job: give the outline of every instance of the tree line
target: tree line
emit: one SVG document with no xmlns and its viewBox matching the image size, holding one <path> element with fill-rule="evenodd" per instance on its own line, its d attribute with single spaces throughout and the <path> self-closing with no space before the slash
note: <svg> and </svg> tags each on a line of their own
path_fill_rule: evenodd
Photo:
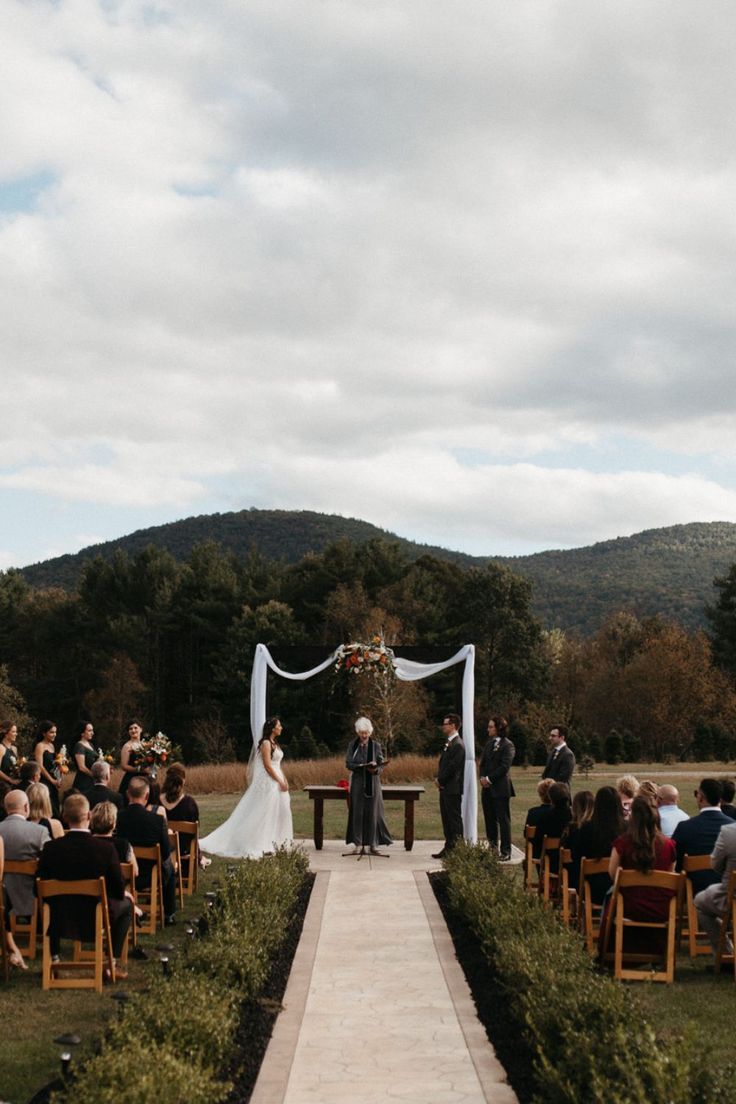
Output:
<svg viewBox="0 0 736 1104">
<path fill-rule="evenodd" d="M 378 539 L 359 544 L 342 539 L 291 564 L 267 559 L 254 548 L 242 558 L 209 540 L 197 545 L 183 563 L 156 546 L 86 562 L 77 591 L 32 587 L 17 570 L 0 573 L 0 711 L 18 720 L 26 733 L 44 716 L 56 720 L 63 736 L 80 717 L 91 717 L 104 747 L 118 747 L 127 718 L 136 714 L 150 731 L 161 729 L 182 746 L 189 761 L 247 754 L 250 673 L 256 643 L 275 648 L 315 646 L 325 650 L 382 629 L 389 645 L 477 646 L 476 703 L 479 722 L 497 710 L 510 716 L 519 761 L 539 759 L 547 726 L 561 721 L 571 726 L 573 747 L 597 760 L 732 757 L 736 754 L 736 693 L 726 640 L 735 627 L 722 621 L 736 589 L 736 576 L 724 580 L 711 616 L 711 637 L 659 618 L 639 619 L 623 611 L 609 618 L 591 638 L 544 630 L 533 614 L 531 584 L 504 566 L 463 567 L 428 554 L 413 559 L 395 542 Z M 435 751 L 438 715 L 454 701 L 454 676 L 445 674 L 422 683 L 398 684 L 376 699 L 369 681 L 338 679 L 329 673 L 305 683 L 270 682 L 269 706 L 281 714 L 298 750 L 300 740 L 310 754 L 342 750 L 356 711 L 369 708 L 392 734 L 394 751 Z"/>
</svg>

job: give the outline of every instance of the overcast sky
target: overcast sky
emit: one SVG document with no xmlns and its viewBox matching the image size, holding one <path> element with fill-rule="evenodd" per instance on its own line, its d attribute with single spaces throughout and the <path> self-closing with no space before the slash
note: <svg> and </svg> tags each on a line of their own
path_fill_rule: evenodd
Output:
<svg viewBox="0 0 736 1104">
<path fill-rule="evenodd" d="M 736 295 L 736 11 L 732 3 L 626 2 L 378 0 L 4 0 L 0 8 L 3 63 L 0 120 L 0 321 L 2 336 L 2 428 L 0 567 L 21 565 L 183 516 L 251 507 L 322 510 L 365 519 L 405 536 L 484 555 L 576 546 L 673 523 L 736 519 L 735 401 Z"/>
</svg>

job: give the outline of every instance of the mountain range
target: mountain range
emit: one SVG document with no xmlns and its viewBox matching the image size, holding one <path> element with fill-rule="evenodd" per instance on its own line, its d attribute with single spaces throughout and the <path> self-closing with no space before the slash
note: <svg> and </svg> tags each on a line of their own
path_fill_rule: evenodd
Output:
<svg viewBox="0 0 736 1104">
<path fill-rule="evenodd" d="M 507 566 L 533 583 L 533 608 L 546 627 L 558 627 L 587 634 L 595 631 L 607 615 L 624 608 L 641 617 L 659 615 L 679 621 L 690 629 L 705 625 L 704 605 L 714 600 L 713 578 L 726 572 L 736 558 L 736 524 L 724 522 L 694 523 L 651 530 L 570 550 L 554 550 L 518 557 L 476 556 L 408 540 L 360 520 L 313 512 L 249 509 L 236 512 L 202 515 L 134 532 L 126 536 L 20 569 L 32 586 L 75 589 L 84 562 L 98 555 L 108 558 L 119 549 L 133 556 L 149 544 L 168 550 L 178 560 L 187 558 L 195 544 L 211 539 L 242 557 L 255 545 L 265 557 L 294 563 L 309 552 L 319 552 L 329 543 L 343 538 L 359 544 L 376 538 L 396 542 L 413 560 L 426 553 L 468 567 L 493 562 Z"/>
</svg>

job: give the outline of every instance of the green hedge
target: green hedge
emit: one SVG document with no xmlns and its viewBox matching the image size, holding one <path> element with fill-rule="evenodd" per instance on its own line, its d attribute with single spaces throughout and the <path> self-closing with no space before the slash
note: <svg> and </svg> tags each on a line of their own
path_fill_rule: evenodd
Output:
<svg viewBox="0 0 736 1104">
<path fill-rule="evenodd" d="M 450 905 L 464 920 L 477 938 L 483 955 L 507 999 L 507 1015 L 525 1043 L 533 1062 L 534 1104 L 578 1104 L 582 1100 L 604 1104 L 636 1104 L 648 1100 L 671 1104 L 725 1104 L 736 1099 L 728 1071 L 711 1070 L 703 1042 L 687 1031 L 677 1040 L 659 1038 L 646 1019 L 631 989 L 598 972 L 577 933 L 566 928 L 536 896 L 528 894 L 485 848 L 463 845 L 455 848 L 445 861 Z"/>
<path fill-rule="evenodd" d="M 263 986 L 275 954 L 283 940 L 294 911 L 296 899 L 308 873 L 307 859 L 301 851 L 281 850 L 259 861 L 243 861 L 228 878 L 208 916 L 208 932 L 189 947 L 169 978 L 157 976 L 146 991 L 130 999 L 121 1018 L 107 1032 L 98 1055 L 89 1060 L 64 1092 L 54 1096 L 54 1104 L 118 1104 L 122 1100 L 130 1104 L 216 1104 L 226 1098 L 232 1086 L 217 1076 L 233 1054 L 235 1033 L 243 1001 L 256 995 Z"/>
</svg>

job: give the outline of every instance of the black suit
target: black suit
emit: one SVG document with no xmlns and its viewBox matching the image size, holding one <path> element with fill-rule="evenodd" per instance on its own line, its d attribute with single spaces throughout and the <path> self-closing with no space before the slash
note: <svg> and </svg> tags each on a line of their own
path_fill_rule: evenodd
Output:
<svg viewBox="0 0 736 1104">
<path fill-rule="evenodd" d="M 176 908 L 176 889 L 174 868 L 171 861 L 166 819 L 156 813 L 148 812 L 145 807 L 139 804 L 131 804 L 119 811 L 117 822 L 116 834 L 129 842 L 133 846 L 152 847 L 157 844 L 161 847 L 162 869 L 162 884 L 164 903 L 164 910 L 167 917 L 173 916 Z M 139 862 L 139 875 L 136 884 L 145 889 L 150 883 L 152 863 Z"/>
<path fill-rule="evenodd" d="M 480 778 L 489 780 L 490 786 L 481 786 L 481 798 L 487 837 L 492 846 L 496 846 L 500 834 L 500 849 L 502 855 L 510 855 L 511 847 L 511 831 L 510 798 L 516 795 L 510 776 L 510 768 L 515 756 L 515 745 L 506 737 L 494 738 L 488 740 L 481 756 L 480 765 Z"/>
<path fill-rule="evenodd" d="M 555 781 L 570 784 L 576 762 L 574 754 L 567 745 L 563 745 L 550 754 L 541 778 L 551 778 Z"/>
<path fill-rule="evenodd" d="M 51 841 L 41 851 L 38 872 L 38 878 L 71 881 L 105 877 L 114 957 L 120 957 L 131 920 L 131 901 L 125 895 L 122 874 L 117 853 L 109 840 L 93 836 L 87 831 L 72 830 L 67 835 Z M 58 901 L 51 901 L 51 949 L 53 954 L 59 954 L 59 941 L 61 937 L 89 940 L 93 931 L 94 915 L 94 902 L 61 897 Z"/>
<path fill-rule="evenodd" d="M 456 735 L 443 751 L 439 760 L 437 780 L 440 790 L 440 809 L 445 840 L 445 848 L 449 849 L 459 839 L 463 839 L 463 828 L 461 808 L 464 783 L 465 757 L 465 748 L 460 736 Z"/>
<path fill-rule="evenodd" d="M 722 827 L 735 823 L 717 807 L 713 807 L 677 824 L 672 836 L 677 849 L 677 857 L 676 870 L 681 871 L 685 855 L 711 855 Z M 698 893 L 721 880 L 720 875 L 713 870 L 695 871 L 689 875 L 694 893 Z"/>
<path fill-rule="evenodd" d="M 103 784 L 95 783 L 86 793 L 86 795 L 91 809 L 103 802 L 110 802 L 115 805 L 118 810 L 122 809 L 123 805 L 123 799 L 121 795 Z"/>
</svg>

